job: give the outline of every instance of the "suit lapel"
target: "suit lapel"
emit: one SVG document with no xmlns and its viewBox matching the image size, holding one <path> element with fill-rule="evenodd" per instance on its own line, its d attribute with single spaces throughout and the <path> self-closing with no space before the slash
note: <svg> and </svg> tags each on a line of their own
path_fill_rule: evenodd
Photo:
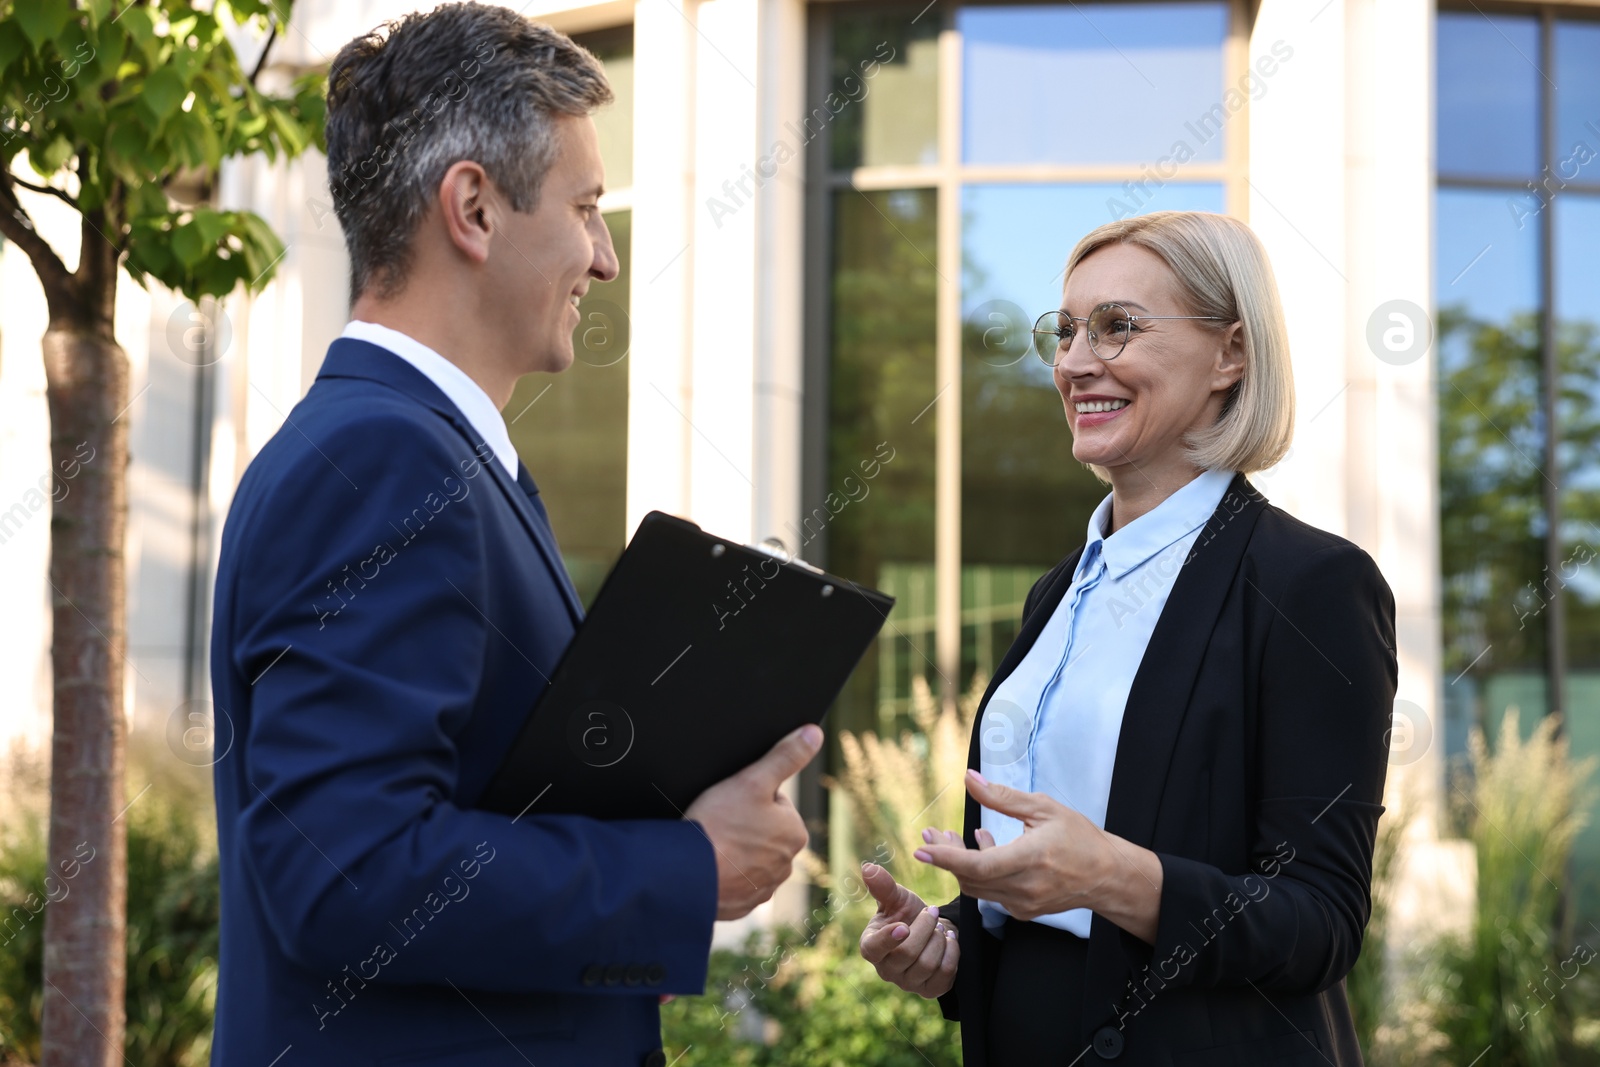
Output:
<svg viewBox="0 0 1600 1067">
<path fill-rule="evenodd" d="M 519 463 L 518 477 L 513 483 L 500 463 L 490 462 L 494 476 L 528 529 L 553 576 L 575 626 L 582 622 L 583 614 L 581 604 L 563 563 L 543 506 L 536 500 L 537 488 L 523 465 Z"/>
<path fill-rule="evenodd" d="M 1134 678 L 1123 714 L 1104 829 L 1143 847 L 1152 842 L 1173 752 L 1209 640 L 1233 585 L 1242 556 L 1267 500 L 1239 473 L 1203 528 L 1175 581 Z M 1119 928 L 1098 915 L 1092 919 L 1086 983 L 1085 1025 L 1091 1027 L 1113 1016 L 1129 968 Z"/>
<path fill-rule="evenodd" d="M 1151 841 L 1174 746 L 1208 642 L 1230 589 L 1253 527 L 1266 502 L 1264 497 L 1239 473 L 1199 535 L 1177 577 L 1134 678 L 1124 712 L 1112 778 L 1105 829 L 1140 844 Z"/>
<path fill-rule="evenodd" d="M 318 378 L 359 378 L 375 381 L 394 389 L 438 413 L 460 432 L 480 460 L 488 451 L 466 417 L 429 378 L 400 357 L 380 346 L 351 338 L 341 338 L 332 342 Z M 480 465 L 487 468 L 528 531 L 558 589 L 575 626 L 582 621 L 582 608 L 563 564 L 549 524 L 542 516 L 542 506 L 536 511 L 531 496 L 535 490 L 530 477 L 526 488 L 519 484 L 524 472 L 515 481 L 497 458 L 491 458 Z"/>
</svg>

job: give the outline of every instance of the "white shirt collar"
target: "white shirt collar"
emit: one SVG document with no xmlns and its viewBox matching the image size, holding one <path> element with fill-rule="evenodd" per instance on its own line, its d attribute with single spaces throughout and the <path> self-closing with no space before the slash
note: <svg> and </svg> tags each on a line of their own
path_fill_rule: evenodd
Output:
<svg viewBox="0 0 1600 1067">
<path fill-rule="evenodd" d="M 477 433 L 491 448 L 511 478 L 516 481 L 519 460 L 500 412 L 486 392 L 459 367 L 434 350 L 402 332 L 371 322 L 351 320 L 340 336 L 374 344 L 400 357 L 428 378 L 458 409 Z"/>
</svg>

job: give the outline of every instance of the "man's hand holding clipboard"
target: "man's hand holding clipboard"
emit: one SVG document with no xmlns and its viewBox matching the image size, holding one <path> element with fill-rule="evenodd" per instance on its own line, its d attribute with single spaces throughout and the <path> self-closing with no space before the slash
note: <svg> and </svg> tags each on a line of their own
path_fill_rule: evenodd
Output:
<svg viewBox="0 0 1600 1067">
<path fill-rule="evenodd" d="M 807 840 L 802 819 L 778 787 L 812 760 L 823 742 L 818 724 L 887 618 L 894 599 L 809 566 L 713 536 L 688 522 L 655 511 L 644 517 L 478 806 L 511 814 L 576 813 L 604 819 L 683 818 L 699 822 L 717 851 L 720 919 L 741 916 L 766 899 L 789 874 L 793 857 Z"/>
<path fill-rule="evenodd" d="M 808 832 L 797 810 L 780 789 L 784 782 L 805 767 L 820 749 L 824 735 L 820 727 L 808 724 L 790 733 L 758 761 L 707 789 L 689 806 L 683 817 L 700 824 L 716 851 L 718 879 L 718 920 L 740 919 L 769 898 L 791 873 L 793 858 L 808 843 Z"/>
</svg>

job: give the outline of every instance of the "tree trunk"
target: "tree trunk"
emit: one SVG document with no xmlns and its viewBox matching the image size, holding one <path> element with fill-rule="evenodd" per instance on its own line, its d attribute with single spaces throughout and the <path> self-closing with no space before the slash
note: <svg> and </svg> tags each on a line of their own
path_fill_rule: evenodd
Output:
<svg viewBox="0 0 1600 1067">
<path fill-rule="evenodd" d="M 126 843 L 124 770 L 125 565 L 128 361 L 108 328 L 65 327 L 55 316 L 43 340 L 53 468 L 50 580 L 52 586 L 54 707 L 48 871 L 57 896 L 45 909 L 41 1067 L 113 1067 L 124 1062 Z"/>
</svg>

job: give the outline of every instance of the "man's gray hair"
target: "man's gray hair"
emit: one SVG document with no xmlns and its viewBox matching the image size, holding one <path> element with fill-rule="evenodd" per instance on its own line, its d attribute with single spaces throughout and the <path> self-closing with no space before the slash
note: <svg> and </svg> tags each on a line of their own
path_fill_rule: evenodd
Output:
<svg viewBox="0 0 1600 1067">
<path fill-rule="evenodd" d="M 533 211 L 544 179 L 559 150 L 556 116 L 583 116 L 612 100 L 612 93 L 599 61 L 567 36 L 506 9 L 475 3 L 455 3 L 393 21 L 343 46 L 329 70 L 326 135 L 330 191 L 351 260 L 351 301 L 370 289 L 389 297 L 403 288 L 410 263 L 410 242 L 450 166 L 462 160 L 477 161 L 518 212 Z"/>
</svg>

